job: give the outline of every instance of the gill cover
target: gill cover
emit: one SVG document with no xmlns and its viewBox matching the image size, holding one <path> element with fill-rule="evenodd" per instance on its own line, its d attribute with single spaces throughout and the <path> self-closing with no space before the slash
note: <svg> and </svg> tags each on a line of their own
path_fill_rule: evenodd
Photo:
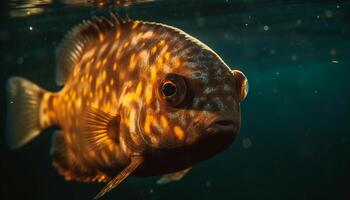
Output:
<svg viewBox="0 0 350 200">
<path fill-rule="evenodd" d="M 249 89 L 248 79 L 246 77 L 241 71 L 237 70 L 231 70 L 232 73 L 235 78 L 236 82 L 236 88 L 238 93 L 238 99 L 240 102 L 244 100 L 246 97 L 248 93 Z"/>
</svg>

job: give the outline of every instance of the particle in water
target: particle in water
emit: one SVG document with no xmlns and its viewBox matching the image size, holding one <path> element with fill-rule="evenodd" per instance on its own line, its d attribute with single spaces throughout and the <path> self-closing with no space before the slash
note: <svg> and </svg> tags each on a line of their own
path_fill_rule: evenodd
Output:
<svg viewBox="0 0 350 200">
<path fill-rule="evenodd" d="M 297 21 L 297 25 L 301 25 L 302 24 L 302 20 L 298 19 Z"/>
<path fill-rule="evenodd" d="M 339 5 L 336 6 L 339 10 L 340 6 Z"/>
<path fill-rule="evenodd" d="M 317 19 L 321 18 L 319 17 L 321 16 L 317 15 Z"/>
<path fill-rule="evenodd" d="M 270 30 L 269 29 L 269 26 L 266 25 L 262 28 L 266 31 Z"/>
<path fill-rule="evenodd" d="M 344 136 L 341 138 L 341 140 L 342 142 L 347 143 L 348 142 L 348 138 Z"/>
<path fill-rule="evenodd" d="M 24 61 L 23 57 L 18 57 L 17 59 L 17 63 L 18 65 L 22 65 L 24 62 Z"/>
<path fill-rule="evenodd" d="M 204 18 L 202 17 L 197 17 L 196 22 L 198 27 L 201 27 L 205 26 L 206 23 Z"/>
<path fill-rule="evenodd" d="M 251 148 L 252 144 L 252 142 L 250 138 L 247 137 L 243 139 L 242 144 L 245 149 L 247 149 Z"/>
<path fill-rule="evenodd" d="M 340 62 L 336 60 L 332 60 L 332 63 L 337 64 Z"/>
<path fill-rule="evenodd" d="M 33 29 L 32 25 L 31 27 L 30 25 L 29 30 L 32 31 Z"/>
<path fill-rule="evenodd" d="M 330 50 L 330 55 L 335 56 L 337 53 L 336 48 L 335 50 L 334 48 Z"/>
<path fill-rule="evenodd" d="M 325 13 L 326 17 L 331 18 L 333 16 L 333 12 L 330 10 L 326 10 Z"/>
<path fill-rule="evenodd" d="M 279 72 L 274 73 L 277 75 L 275 76 L 279 76 Z"/>
<path fill-rule="evenodd" d="M 224 32 L 224 38 L 230 40 L 234 40 L 234 36 L 229 32 Z"/>
<path fill-rule="evenodd" d="M 0 31 L 0 41 L 5 41 L 9 39 L 9 33 L 8 32 L 3 30 L 4 31 Z"/>
<path fill-rule="evenodd" d="M 314 94 L 318 94 L 318 90 L 314 90 Z"/>
<path fill-rule="evenodd" d="M 275 55 L 276 51 L 274 49 L 270 49 L 270 53 L 271 55 Z"/>
<path fill-rule="evenodd" d="M 302 79 L 298 80 L 298 84 L 301 86 L 305 85 L 304 84 L 304 80 L 300 80 Z"/>
<path fill-rule="evenodd" d="M 245 23 L 245 26 L 248 26 L 248 23 Z"/>
<path fill-rule="evenodd" d="M 206 181 L 205 183 L 206 187 L 211 187 L 212 185 L 213 184 L 209 181 Z"/>
<path fill-rule="evenodd" d="M 291 58 L 292 61 L 296 61 L 297 60 L 297 56 L 296 55 L 292 55 Z"/>
</svg>

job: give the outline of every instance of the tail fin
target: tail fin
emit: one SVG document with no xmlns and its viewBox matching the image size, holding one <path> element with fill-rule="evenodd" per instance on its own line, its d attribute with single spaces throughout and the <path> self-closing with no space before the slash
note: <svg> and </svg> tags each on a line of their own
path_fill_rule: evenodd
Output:
<svg viewBox="0 0 350 200">
<path fill-rule="evenodd" d="M 13 77 L 8 80 L 7 90 L 8 92 L 8 114 L 6 136 L 7 141 L 8 145 L 12 148 L 18 148 L 27 143 L 37 136 L 41 132 L 43 128 L 40 124 L 39 114 L 39 110 L 41 102 L 46 91 L 41 88 L 35 84 L 23 78 L 17 77 Z"/>
</svg>

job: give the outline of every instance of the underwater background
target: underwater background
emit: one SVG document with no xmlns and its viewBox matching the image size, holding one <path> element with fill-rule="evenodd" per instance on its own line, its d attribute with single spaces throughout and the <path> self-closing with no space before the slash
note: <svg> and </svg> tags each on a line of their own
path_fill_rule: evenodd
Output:
<svg viewBox="0 0 350 200">
<path fill-rule="evenodd" d="M 214 157 L 198 164 L 181 181 L 162 185 L 155 184 L 158 177 L 141 178 L 130 177 L 115 189 L 102 198 L 105 199 L 145 199 L 149 200 L 202 199 L 261 199 L 278 200 L 282 199 L 305 200 L 317 199 L 350 200 L 350 194 L 350 1 L 342 0 L 303 0 L 208 0 L 118 1 L 59 0 L 7 0 L 0 3 L 0 28 L 1 126 L 0 199 L 92 199 L 105 184 L 92 183 L 66 182 L 56 171 L 52 165 L 49 152 L 53 128 L 47 129 L 37 138 L 20 149 L 11 150 L 5 145 L 4 134 L 6 118 L 6 80 L 12 76 L 22 76 L 52 91 L 56 91 L 60 88 L 55 84 L 55 49 L 67 32 L 84 19 L 88 19 L 93 15 L 105 15 L 111 12 L 126 13 L 132 19 L 165 23 L 179 28 L 202 41 L 218 53 L 229 66 L 239 69 L 248 77 L 250 88 L 247 98 L 241 105 L 242 125 L 239 137 L 229 149 Z"/>
</svg>

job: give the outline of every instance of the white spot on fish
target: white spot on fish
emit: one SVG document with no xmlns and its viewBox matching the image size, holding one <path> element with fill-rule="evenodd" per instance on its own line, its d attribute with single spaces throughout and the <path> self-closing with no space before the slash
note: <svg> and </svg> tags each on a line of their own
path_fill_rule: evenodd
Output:
<svg viewBox="0 0 350 200">
<path fill-rule="evenodd" d="M 197 71 L 193 73 L 192 72 L 191 77 L 195 79 L 200 79 L 207 80 L 208 78 L 208 74 L 205 72 L 199 71 Z"/>
<path fill-rule="evenodd" d="M 205 105 L 204 110 L 208 110 L 207 111 L 211 110 L 212 107 L 209 103 Z"/>
<path fill-rule="evenodd" d="M 180 115 L 179 120 L 180 124 L 183 126 L 187 125 L 186 124 L 186 121 L 184 117 L 182 116 L 184 115 Z"/>
<path fill-rule="evenodd" d="M 182 50 L 183 51 L 179 52 L 181 57 L 182 56 L 190 55 L 192 51 L 197 47 L 195 46 L 191 46 L 187 48 Z M 198 54 L 194 55 L 191 55 L 192 58 L 194 58 L 198 60 L 198 56 L 199 57 L 201 56 Z"/>
<path fill-rule="evenodd" d="M 202 92 L 205 94 L 209 94 L 215 92 L 219 90 L 220 86 L 215 86 L 217 87 L 210 87 L 204 88 L 206 89 Z"/>
<path fill-rule="evenodd" d="M 233 100 L 233 111 L 235 112 L 239 111 L 237 109 L 237 104 L 236 100 Z"/>
<path fill-rule="evenodd" d="M 225 111 L 225 106 L 221 100 L 217 97 L 216 98 L 215 96 L 214 101 L 218 106 L 218 109 L 221 111 Z"/>
<path fill-rule="evenodd" d="M 222 75 L 222 69 L 220 68 L 216 71 L 215 75 L 218 77 L 221 77 Z"/>
<path fill-rule="evenodd" d="M 200 98 L 199 97 L 195 97 L 193 100 L 193 107 L 195 107 L 195 108 L 199 106 L 200 100 Z"/>
<path fill-rule="evenodd" d="M 175 113 L 169 113 L 167 114 L 169 118 L 170 119 L 174 119 L 178 118 L 178 115 Z"/>
<path fill-rule="evenodd" d="M 231 88 L 228 84 L 224 84 L 223 90 L 227 92 L 231 90 Z"/>
<path fill-rule="evenodd" d="M 216 91 L 217 89 L 213 87 L 207 87 L 204 91 L 203 93 L 205 94 L 209 94 Z"/>
</svg>

